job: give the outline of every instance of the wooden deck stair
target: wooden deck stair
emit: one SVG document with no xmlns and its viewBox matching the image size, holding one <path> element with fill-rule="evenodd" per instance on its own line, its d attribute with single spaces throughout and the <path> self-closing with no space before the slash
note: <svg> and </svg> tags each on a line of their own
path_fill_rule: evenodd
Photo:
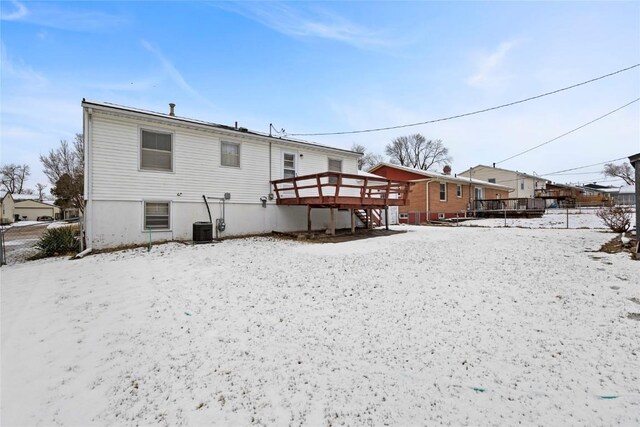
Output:
<svg viewBox="0 0 640 427">
<path fill-rule="evenodd" d="M 382 225 L 382 209 L 371 209 L 371 227 L 377 227 Z M 366 227 L 367 225 L 368 221 L 367 213 L 366 209 L 355 209 L 354 212 L 355 214 Z"/>
</svg>

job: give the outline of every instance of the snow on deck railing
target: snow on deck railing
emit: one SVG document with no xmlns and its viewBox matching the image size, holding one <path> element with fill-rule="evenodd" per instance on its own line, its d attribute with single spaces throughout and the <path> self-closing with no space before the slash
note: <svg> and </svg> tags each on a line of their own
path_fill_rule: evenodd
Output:
<svg viewBox="0 0 640 427">
<path fill-rule="evenodd" d="M 271 181 L 276 195 L 277 202 L 282 204 L 345 203 L 355 203 L 358 199 L 361 204 L 373 203 L 383 205 L 404 205 L 408 196 L 410 186 L 409 182 L 391 180 L 366 176 L 333 172 L 325 172 L 323 173 L 300 176 Z"/>
</svg>

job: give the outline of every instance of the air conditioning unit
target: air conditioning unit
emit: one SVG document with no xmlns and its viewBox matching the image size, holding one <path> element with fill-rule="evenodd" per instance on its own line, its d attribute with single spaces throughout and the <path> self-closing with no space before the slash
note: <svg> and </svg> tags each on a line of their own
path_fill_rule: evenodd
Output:
<svg viewBox="0 0 640 427">
<path fill-rule="evenodd" d="M 204 222 L 200 221 L 202 222 L 197 222 L 193 223 L 193 239 L 194 243 L 209 242 L 213 241 L 213 226 L 211 222 Z"/>
</svg>

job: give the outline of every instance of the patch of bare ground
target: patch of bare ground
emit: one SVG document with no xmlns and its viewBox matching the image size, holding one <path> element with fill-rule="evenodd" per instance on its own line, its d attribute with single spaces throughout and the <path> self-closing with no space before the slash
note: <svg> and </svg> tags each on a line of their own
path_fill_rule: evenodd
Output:
<svg viewBox="0 0 640 427">
<path fill-rule="evenodd" d="M 627 244 L 623 243 L 620 235 L 617 235 L 609 241 L 602 245 L 599 250 L 600 252 L 611 253 L 617 253 L 626 252 L 630 254 L 632 259 L 638 260 L 638 257 L 636 255 L 635 250 L 637 243 L 636 237 L 631 235 L 629 232 L 624 235 L 631 240 Z"/>
</svg>

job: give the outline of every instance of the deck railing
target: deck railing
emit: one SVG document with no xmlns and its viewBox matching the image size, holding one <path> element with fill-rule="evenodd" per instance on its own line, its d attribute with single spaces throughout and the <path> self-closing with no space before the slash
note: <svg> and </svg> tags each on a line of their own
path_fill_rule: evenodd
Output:
<svg viewBox="0 0 640 427">
<path fill-rule="evenodd" d="M 368 206 L 400 206 L 405 205 L 409 194 L 411 183 L 404 181 L 398 181 L 359 175 L 334 172 L 325 172 L 321 173 L 299 176 L 271 181 L 276 197 L 277 204 L 304 205 L 331 205 Z"/>
<path fill-rule="evenodd" d="M 475 200 L 474 207 L 476 211 L 504 211 L 502 210 L 513 211 L 540 210 L 544 211 L 545 207 L 545 201 L 540 198 L 509 198 L 507 199 L 491 199 Z"/>
</svg>

